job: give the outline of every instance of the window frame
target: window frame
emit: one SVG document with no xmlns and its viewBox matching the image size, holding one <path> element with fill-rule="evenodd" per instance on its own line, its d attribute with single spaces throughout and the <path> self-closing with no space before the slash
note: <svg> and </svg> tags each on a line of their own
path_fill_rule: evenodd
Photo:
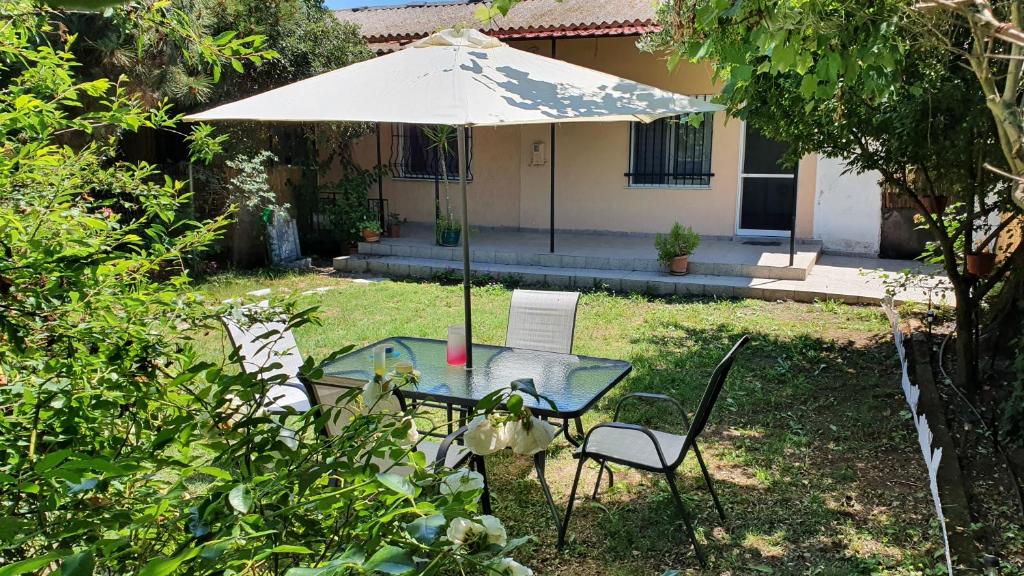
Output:
<svg viewBox="0 0 1024 576">
<path fill-rule="evenodd" d="M 421 132 L 426 125 L 419 124 L 393 123 L 391 131 L 392 138 L 391 155 L 392 178 L 397 180 L 424 181 L 432 182 L 442 180 L 441 175 L 427 172 L 410 171 L 406 161 L 407 147 L 410 146 L 408 130 L 416 129 Z M 467 182 L 471 182 L 473 178 L 472 168 L 473 150 L 473 136 L 471 127 L 466 127 Z M 448 182 L 459 180 L 457 161 L 457 151 L 453 150 L 454 170 L 446 173 Z"/>
<path fill-rule="evenodd" d="M 703 112 L 705 123 L 702 127 L 705 132 L 703 146 L 705 150 L 700 166 L 707 166 L 708 171 L 689 178 L 669 175 L 661 176 L 662 181 L 654 183 L 639 183 L 634 180 L 644 174 L 636 171 L 638 159 L 636 141 L 639 122 L 630 122 L 628 144 L 629 149 L 628 170 L 624 175 L 627 179 L 626 188 L 631 189 L 691 189 L 704 190 L 712 188 L 714 175 L 712 171 L 715 112 Z M 665 131 L 667 142 L 663 143 L 661 159 L 657 163 L 662 165 L 666 173 L 670 172 L 670 163 L 677 163 L 676 154 L 679 148 L 679 127 Z M 668 122 L 686 122 L 684 114 L 656 120 Z M 682 183 L 677 181 L 689 179 L 694 180 L 698 178 L 706 179 L 706 182 L 696 183 Z M 697 96 L 698 99 L 707 100 L 707 96 Z"/>
</svg>

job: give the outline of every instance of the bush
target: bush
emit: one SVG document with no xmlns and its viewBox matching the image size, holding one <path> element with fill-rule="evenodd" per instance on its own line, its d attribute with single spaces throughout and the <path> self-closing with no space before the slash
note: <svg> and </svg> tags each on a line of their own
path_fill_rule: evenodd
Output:
<svg viewBox="0 0 1024 576">
<path fill-rule="evenodd" d="M 657 250 L 659 261 L 666 265 L 674 258 L 678 256 L 689 255 L 696 249 L 700 242 L 700 236 L 689 227 L 682 227 L 677 221 L 667 235 L 657 234 L 655 238 L 655 246 Z"/>
<path fill-rule="evenodd" d="M 47 573 L 65 576 L 95 574 L 344 574 L 373 572 L 480 573 L 521 541 L 456 543 L 444 537 L 445 527 L 475 515 L 477 491 L 441 491 L 444 475 L 428 469 L 408 444 L 409 421 L 404 414 L 359 415 L 335 438 L 316 440 L 329 414 L 269 415 L 259 409 L 277 378 L 261 378 L 229 368 L 238 358 L 199 362 L 189 339 L 198 331 L 216 329 L 216 320 L 230 309 L 205 302 L 190 285 L 189 257 L 207 248 L 228 223 L 226 217 L 200 222 L 179 219 L 190 202 L 182 184 L 162 175 L 149 165 L 117 161 L 117 134 L 144 126 L 170 129 L 177 123 L 167 108 L 144 109 L 112 80 L 76 81 L 77 64 L 45 3 L 1 1 L 0 58 L 7 84 L 0 97 L 0 190 L 0 375 L 0 565 L 4 574 Z M 189 37 L 208 66 L 236 68 L 269 56 L 258 49 L 260 38 Z M 166 42 L 194 28 L 167 23 L 168 6 L 117 8 L 152 25 Z M 408 457 L 412 476 L 398 477 L 367 462 L 368 456 Z M 273 314 L 284 314 L 291 329 L 316 320 L 313 311 L 284 301 Z M 206 128 L 194 132 L 192 142 L 212 153 L 218 148 Z M 319 376 L 311 358 L 302 369 L 310 378 Z M 74 148 L 63 144 L 70 136 L 83 144 Z M 301 442 L 281 433 L 286 425 Z"/>
</svg>

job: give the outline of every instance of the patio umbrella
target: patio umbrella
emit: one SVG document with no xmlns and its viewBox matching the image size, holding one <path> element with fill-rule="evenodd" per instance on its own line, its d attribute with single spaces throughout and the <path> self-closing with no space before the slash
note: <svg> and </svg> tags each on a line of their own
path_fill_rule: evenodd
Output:
<svg viewBox="0 0 1024 576">
<path fill-rule="evenodd" d="M 186 117 L 190 121 L 218 121 L 235 120 L 281 122 L 382 122 L 456 126 L 459 175 L 462 202 L 464 297 L 468 370 L 472 368 L 472 342 L 469 229 L 466 175 L 465 127 L 596 121 L 649 121 L 682 114 L 722 110 L 721 106 L 680 95 L 611 75 L 507 46 L 498 40 L 473 29 L 446 29 L 414 43 L 410 47 Z"/>
</svg>

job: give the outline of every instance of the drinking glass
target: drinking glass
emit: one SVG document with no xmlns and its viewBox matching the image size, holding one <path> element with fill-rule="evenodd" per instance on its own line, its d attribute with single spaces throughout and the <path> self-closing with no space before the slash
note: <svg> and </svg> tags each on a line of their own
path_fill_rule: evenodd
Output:
<svg viewBox="0 0 1024 576">
<path fill-rule="evenodd" d="M 447 355 L 447 363 L 453 366 L 464 365 L 466 362 L 466 350 L 465 327 L 460 325 L 453 325 L 448 328 Z"/>
</svg>

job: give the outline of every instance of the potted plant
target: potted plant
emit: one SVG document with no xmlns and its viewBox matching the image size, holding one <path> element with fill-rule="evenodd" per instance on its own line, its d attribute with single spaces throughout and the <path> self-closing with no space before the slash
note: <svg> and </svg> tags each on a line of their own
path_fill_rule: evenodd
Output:
<svg viewBox="0 0 1024 576">
<path fill-rule="evenodd" d="M 461 223 L 455 219 L 452 207 L 446 160 L 452 155 L 451 142 L 455 136 L 455 130 L 453 126 L 445 125 L 438 125 L 431 127 L 424 127 L 423 131 L 430 143 L 430 149 L 434 151 L 437 159 L 437 175 L 442 183 L 444 190 L 444 207 L 442 211 L 438 205 L 438 214 L 436 222 L 436 240 L 439 245 L 449 247 L 458 245 L 461 231 Z"/>
<path fill-rule="evenodd" d="M 987 276 L 992 273 L 995 267 L 996 259 L 996 255 L 983 247 L 980 251 L 974 252 L 968 252 L 966 256 L 967 272 L 971 275 L 977 277 L 982 277 Z"/>
<path fill-rule="evenodd" d="M 700 236 L 689 227 L 683 227 L 677 221 L 668 234 L 657 234 L 655 238 L 655 244 L 660 262 L 668 267 L 670 273 L 676 275 L 686 274 L 688 265 L 688 258 L 700 243 Z"/>
<path fill-rule="evenodd" d="M 438 219 L 437 225 L 438 231 L 438 243 L 442 246 L 449 247 L 458 246 L 460 241 L 461 229 L 461 223 L 450 216 L 442 215 Z"/>
<path fill-rule="evenodd" d="M 368 218 L 361 223 L 361 230 L 364 241 L 372 243 L 379 242 L 382 229 L 379 222 L 373 219 Z"/>
<path fill-rule="evenodd" d="M 391 212 L 388 216 L 388 237 L 397 238 L 401 236 L 401 225 L 407 220 L 400 217 L 399 213 L 395 212 Z"/>
</svg>

